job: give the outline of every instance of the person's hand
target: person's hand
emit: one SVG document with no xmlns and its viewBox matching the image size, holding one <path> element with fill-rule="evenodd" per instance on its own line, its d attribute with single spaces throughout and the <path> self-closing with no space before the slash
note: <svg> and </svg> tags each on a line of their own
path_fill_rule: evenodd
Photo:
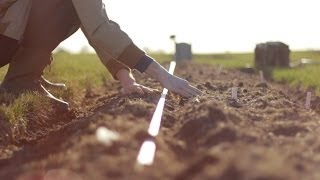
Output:
<svg viewBox="0 0 320 180">
<path fill-rule="evenodd" d="M 135 82 L 131 83 L 133 84 L 122 85 L 121 93 L 126 95 L 129 94 L 138 93 L 140 95 L 151 94 L 157 91 L 157 90 L 149 88 Z"/>
<path fill-rule="evenodd" d="M 200 90 L 193 86 L 189 84 L 189 82 L 181 78 L 174 75 L 169 74 L 167 70 L 164 69 L 161 65 L 156 62 L 152 62 L 149 66 L 146 71 L 147 74 L 151 75 L 151 76 L 159 81 L 161 85 L 169 90 L 177 93 L 185 97 L 191 97 L 199 95 L 203 94 Z"/>
<path fill-rule="evenodd" d="M 149 88 L 144 86 L 137 83 L 136 83 L 135 79 L 131 73 L 126 69 L 122 69 L 118 71 L 116 75 L 121 84 L 122 88 L 120 93 L 128 95 L 126 94 L 138 93 L 139 95 L 150 94 L 158 91 L 155 89 Z"/>
<path fill-rule="evenodd" d="M 181 78 L 170 74 L 168 73 L 164 75 L 159 77 L 159 80 L 163 87 L 167 88 L 169 90 L 180 94 L 185 97 L 191 97 L 196 96 L 201 94 L 201 91 L 199 90 L 195 87 L 189 84 L 189 82 Z"/>
</svg>

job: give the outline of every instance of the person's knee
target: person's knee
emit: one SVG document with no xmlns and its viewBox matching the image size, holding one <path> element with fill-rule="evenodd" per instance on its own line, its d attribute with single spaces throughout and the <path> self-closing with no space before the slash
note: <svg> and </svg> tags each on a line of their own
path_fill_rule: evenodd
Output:
<svg viewBox="0 0 320 180">
<path fill-rule="evenodd" d="M 24 38 L 23 45 L 27 47 L 39 48 L 43 48 L 51 51 L 57 47 L 61 42 L 70 36 L 79 29 L 80 25 L 80 21 L 77 14 L 75 9 L 71 0 L 51 0 L 47 2 L 48 4 L 45 3 L 44 0 L 37 0 L 33 2 L 33 3 Z"/>
<path fill-rule="evenodd" d="M 15 53 L 18 48 L 18 40 L 16 40 L 6 36 L 0 34 L 0 68 L 8 64 L 11 60 Z"/>
</svg>

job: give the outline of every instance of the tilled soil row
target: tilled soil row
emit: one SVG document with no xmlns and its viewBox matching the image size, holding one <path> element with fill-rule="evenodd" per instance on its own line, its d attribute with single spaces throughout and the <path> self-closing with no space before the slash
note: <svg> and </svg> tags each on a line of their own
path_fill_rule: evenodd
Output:
<svg viewBox="0 0 320 180">
<path fill-rule="evenodd" d="M 179 64 L 177 68 L 177 74 L 187 79 L 203 91 L 204 95 L 198 98 L 186 99 L 174 94 L 169 94 L 164 112 L 160 135 L 155 139 L 157 146 L 157 151 L 154 165 L 147 167 L 142 167 L 136 164 L 136 157 L 142 143 L 148 136 L 146 132 L 153 112 L 160 95 L 148 95 L 141 97 L 134 95 L 127 97 L 118 95 L 118 86 L 112 83 L 108 84 L 105 91 L 95 93 L 99 95 L 84 100 L 83 105 L 87 106 L 86 111 L 68 123 L 63 128 L 36 142 L 18 147 L 11 147 L 14 153 L 0 161 L 0 177 L 7 179 L 47 179 L 51 178 L 80 179 L 214 179 L 224 180 L 301 179 L 320 179 L 320 150 L 319 131 L 320 117 L 316 110 L 305 110 L 303 97 L 307 93 L 296 89 L 288 89 L 288 86 L 271 83 L 266 84 L 259 82 L 259 75 L 243 73 L 237 70 L 222 70 L 213 66 L 193 64 Z M 120 134 L 120 139 L 111 145 L 100 144 L 95 136 L 97 127 L 105 127 Z M 159 84 L 152 80 L 141 75 L 137 75 L 140 82 L 145 85 L 160 88 Z M 238 101 L 231 99 L 231 91 L 232 87 L 238 87 Z M 317 108 L 317 98 L 312 98 L 312 108 Z"/>
</svg>

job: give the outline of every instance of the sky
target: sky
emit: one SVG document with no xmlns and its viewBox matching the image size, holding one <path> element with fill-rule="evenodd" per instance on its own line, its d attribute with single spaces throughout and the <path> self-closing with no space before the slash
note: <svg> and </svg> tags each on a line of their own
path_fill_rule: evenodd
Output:
<svg viewBox="0 0 320 180">
<path fill-rule="evenodd" d="M 173 34 L 177 36 L 177 42 L 184 42 L 191 43 L 193 52 L 198 53 L 233 52 L 248 52 L 252 51 L 257 43 L 269 41 L 281 41 L 289 45 L 291 50 L 301 50 L 320 49 L 320 0 L 134 0 L 104 0 L 104 1 L 109 18 L 117 22 L 121 27 L 140 48 L 155 51 L 174 52 L 174 47 L 172 42 L 168 37 Z M 78 52 L 86 46 L 90 46 L 80 30 L 59 46 L 73 52 Z"/>
</svg>

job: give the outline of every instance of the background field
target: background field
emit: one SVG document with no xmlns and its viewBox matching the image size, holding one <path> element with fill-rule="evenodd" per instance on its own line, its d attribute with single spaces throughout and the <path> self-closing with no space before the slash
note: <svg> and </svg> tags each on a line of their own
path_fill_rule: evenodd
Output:
<svg viewBox="0 0 320 180">
<path fill-rule="evenodd" d="M 194 55 L 194 61 L 198 63 L 182 64 L 175 70 L 176 74 L 187 79 L 205 93 L 200 98 L 200 103 L 193 102 L 193 99 L 184 99 L 175 94 L 169 94 L 164 112 L 162 130 L 158 138 L 156 164 L 146 171 L 135 171 L 134 167 L 137 153 L 145 136 L 149 121 L 159 97 L 155 96 L 122 96 L 119 92 L 120 88 L 119 83 L 115 83 L 94 54 L 70 54 L 61 52 L 54 55 L 56 60 L 46 69 L 45 76 L 52 81 L 66 83 L 69 89 L 57 91 L 50 89 L 55 96 L 69 102 L 71 109 L 67 112 L 59 112 L 45 97 L 27 94 L 13 100 L 6 94 L 0 94 L 0 179 L 25 179 L 30 176 L 30 172 L 41 177 L 54 171 L 63 174 L 67 172 L 85 179 L 114 179 L 115 175 L 121 179 L 175 179 L 228 179 L 233 180 L 237 177 L 260 179 L 320 179 L 319 127 L 320 121 L 319 111 L 320 103 L 319 96 L 312 98 L 312 111 L 304 109 L 306 91 L 298 89 L 289 89 L 288 82 L 294 87 L 301 86 L 305 88 L 313 87 L 319 90 L 320 85 L 318 81 L 320 67 L 316 64 L 287 69 L 275 69 L 271 71 L 271 78 L 282 83 L 268 82 L 268 86 L 261 88 L 261 82 L 257 74 L 243 73 L 236 69 L 253 65 L 253 54 L 248 53 L 236 54 L 226 53 L 220 54 Z M 98 142 L 94 131 L 101 125 L 121 134 L 121 140 L 108 148 Z M 292 62 L 297 62 L 303 58 L 313 59 L 320 63 L 320 53 L 313 51 L 307 52 L 293 52 L 291 56 Z M 159 83 L 136 73 L 138 82 L 151 87 L 160 88 Z M 162 54 L 151 54 L 154 58 L 163 63 L 172 59 L 172 55 Z M 230 100 L 231 88 L 239 85 L 239 101 Z M 1 79 L 5 73 L 6 68 L 1 68 Z M 129 174 L 138 178 L 128 178 Z M 205 178 L 212 177 L 212 172 L 216 173 L 213 178 Z M 222 72 L 219 66 L 223 66 Z"/>
<path fill-rule="evenodd" d="M 110 78 L 109 74 L 100 62 L 98 58 L 95 54 L 71 54 L 64 52 L 55 54 L 55 60 L 51 67 L 46 70 L 45 76 L 53 81 L 59 81 L 66 82 L 69 84 L 80 87 L 101 85 L 105 80 Z M 317 77 L 319 77 L 320 73 L 319 69 L 320 65 L 318 63 L 301 67 L 284 69 L 273 69 L 271 76 L 274 80 L 288 83 L 292 85 L 300 85 L 306 88 L 311 87 L 316 88 L 319 93 L 320 89 L 320 82 Z M 224 53 L 220 54 L 198 54 L 194 55 L 194 61 L 200 63 L 219 65 L 221 65 L 226 68 L 237 68 L 253 66 L 254 62 L 253 63 L 254 55 L 251 53 Z M 312 59 L 320 63 L 320 51 L 299 51 L 291 53 L 291 62 L 294 63 L 299 61 L 303 58 Z M 169 54 L 161 54 L 152 54 L 150 55 L 160 62 L 169 61 L 173 56 Z M 6 68 L 0 68 L 0 79 L 2 79 L 6 71 Z"/>
<path fill-rule="evenodd" d="M 92 94 L 92 91 L 100 88 L 112 79 L 106 69 L 95 54 L 72 54 L 62 51 L 54 55 L 54 61 L 45 71 L 45 77 L 54 82 L 62 82 L 67 84 L 69 90 L 65 91 L 54 90 L 52 93 L 57 97 L 61 98 L 71 103 L 73 106 L 81 101 L 84 96 Z M 288 84 L 294 88 L 298 87 L 304 89 L 311 88 L 316 91 L 318 96 L 320 93 L 320 82 L 318 78 L 320 75 L 320 51 L 300 51 L 300 52 L 291 52 L 291 63 L 296 63 L 304 58 L 314 60 L 315 64 L 300 66 L 294 68 L 276 69 L 272 69 L 270 72 L 270 79 L 279 82 Z M 24 124 L 26 124 L 26 114 L 36 110 L 37 108 L 43 106 L 39 103 L 39 98 L 31 94 L 27 94 L 8 105 L 0 104 L 0 118 L 3 118 L 13 126 Z M 220 66 L 229 69 L 251 67 L 254 65 L 254 53 L 223 53 L 219 54 L 194 54 L 194 61 L 200 64 L 206 64 Z M 173 56 L 169 54 L 154 53 L 150 55 L 162 64 L 173 59 Z M 0 102 L 11 102 L 11 97 L 5 94 L 0 94 Z M 0 68 L 0 81 L 2 80 L 8 67 Z M 40 100 L 40 102 L 44 102 L 44 100 Z M 33 104 L 31 108 L 29 104 Z"/>
</svg>

